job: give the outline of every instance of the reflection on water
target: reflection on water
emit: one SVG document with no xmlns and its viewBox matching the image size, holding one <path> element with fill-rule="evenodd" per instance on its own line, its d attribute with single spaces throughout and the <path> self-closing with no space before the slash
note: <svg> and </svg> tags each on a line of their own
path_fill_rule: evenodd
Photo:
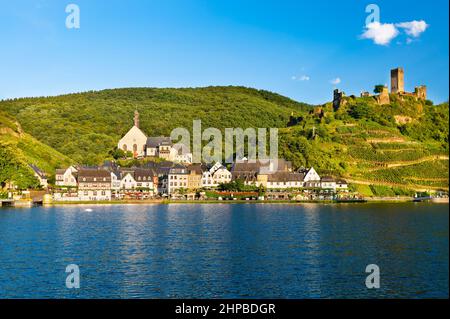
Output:
<svg viewBox="0 0 450 319">
<path fill-rule="evenodd" d="M 307 204 L 299 206 L 243 204 L 219 205 L 176 205 L 72 206 L 24 209 L 0 209 L 0 297 L 45 298 L 178 298 L 393 298 L 448 297 L 448 205 L 414 204 L 321 205 Z M 373 262 L 381 267 L 381 290 L 367 290 L 365 286 L 365 267 Z M 69 290 L 65 288 L 65 267 L 72 263 L 79 265 L 81 273 L 81 290 Z"/>
</svg>

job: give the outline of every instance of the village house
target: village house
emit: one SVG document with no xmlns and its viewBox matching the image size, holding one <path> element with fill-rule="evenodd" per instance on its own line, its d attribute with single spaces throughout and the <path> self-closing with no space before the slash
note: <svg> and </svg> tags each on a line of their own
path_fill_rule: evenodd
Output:
<svg viewBox="0 0 450 319">
<path fill-rule="evenodd" d="M 297 172 L 304 174 L 304 183 L 303 187 L 308 188 L 320 188 L 321 186 L 321 179 L 320 177 L 313 167 L 307 169 L 306 168 L 302 168 Z"/>
<path fill-rule="evenodd" d="M 169 159 L 174 161 L 178 163 L 187 164 L 192 164 L 193 160 L 193 155 L 189 150 L 188 148 L 182 145 L 176 145 L 172 148 L 171 153 L 172 151 L 171 155 Z"/>
<path fill-rule="evenodd" d="M 200 164 L 195 164 L 187 167 L 188 173 L 187 180 L 188 178 L 187 186 L 188 190 L 194 191 L 199 189 L 202 188 L 202 165 Z"/>
<path fill-rule="evenodd" d="M 75 181 L 73 185 L 79 187 L 74 199 L 74 194 L 55 193 L 55 200 L 109 200 L 113 198 L 121 199 L 125 197 L 138 198 L 149 198 L 157 195 L 175 197 L 195 197 L 197 191 L 204 188 L 209 189 L 215 189 L 221 184 L 226 184 L 239 179 L 249 186 L 264 187 L 269 191 L 284 192 L 286 197 L 290 189 L 315 188 L 326 189 L 334 191 L 348 191 L 347 181 L 328 176 L 321 178 L 314 168 L 302 168 L 297 171 L 292 171 L 292 163 L 283 159 L 278 159 L 274 161 L 250 161 L 245 159 L 233 164 L 231 172 L 224 166 L 218 162 L 213 165 L 199 164 L 185 165 L 169 161 L 157 162 L 147 162 L 142 167 L 120 168 L 115 162 L 106 161 L 101 167 L 81 168 L 77 169 L 73 167 L 63 170 L 58 170 L 58 180 L 63 184 Z"/>
<path fill-rule="evenodd" d="M 48 180 L 46 175 L 45 172 L 44 172 L 35 165 L 34 164 L 30 164 L 29 166 L 33 171 L 34 175 L 39 181 L 41 187 L 43 188 L 47 188 L 48 186 Z"/>
<path fill-rule="evenodd" d="M 167 191 L 169 195 L 170 195 L 178 193 L 182 190 L 187 190 L 188 188 L 188 177 L 189 173 L 187 168 L 183 167 L 175 167 L 170 169 L 168 176 L 168 187 Z"/>
<path fill-rule="evenodd" d="M 119 193 L 119 197 L 123 197 L 125 195 L 140 197 L 154 197 L 157 193 L 158 177 L 152 169 L 138 168 L 121 168 L 119 171 L 120 180 Z"/>
<path fill-rule="evenodd" d="M 260 184 L 269 189 L 295 189 L 302 188 L 304 184 L 304 174 L 293 172 L 277 172 L 272 174 L 267 174 L 267 181 L 266 185 Z"/>
<path fill-rule="evenodd" d="M 111 175 L 108 171 L 103 169 L 85 168 L 81 168 L 78 172 L 78 197 L 80 201 L 107 201 L 111 200 Z"/>
<path fill-rule="evenodd" d="M 203 170 L 202 175 L 202 187 L 207 188 L 216 188 L 221 184 L 230 183 L 232 180 L 232 175 L 230 171 L 224 166 L 218 162 L 213 165 L 214 166 L 209 167 L 205 165 L 202 166 Z"/>
<path fill-rule="evenodd" d="M 234 163 L 231 170 L 232 180 L 236 180 L 239 179 L 243 181 L 245 185 L 261 186 L 267 187 L 268 183 L 268 176 L 278 172 L 292 172 L 292 163 L 283 159 L 279 159 L 275 160 L 256 160 L 252 161 L 246 160 L 242 160 Z M 271 185 L 277 182 L 273 176 L 270 181 Z M 277 175 L 280 177 L 282 175 Z"/>
<path fill-rule="evenodd" d="M 348 190 L 348 186 L 347 182 L 343 179 L 336 179 L 330 176 L 326 176 L 321 179 L 321 188 L 324 189 L 328 189 L 334 191 L 334 192 L 339 191 L 346 191 Z"/>
<path fill-rule="evenodd" d="M 166 137 L 160 136 L 162 137 L 148 137 L 146 147 L 146 155 L 152 157 L 157 157 L 162 158 L 166 160 L 170 160 L 171 156 L 171 152 L 173 144 L 170 138 L 171 137 Z"/>
<path fill-rule="evenodd" d="M 78 169 L 73 166 L 71 166 L 66 169 L 58 169 L 56 170 L 55 179 L 55 184 L 56 186 L 67 187 L 77 187 L 77 177 Z"/>
</svg>

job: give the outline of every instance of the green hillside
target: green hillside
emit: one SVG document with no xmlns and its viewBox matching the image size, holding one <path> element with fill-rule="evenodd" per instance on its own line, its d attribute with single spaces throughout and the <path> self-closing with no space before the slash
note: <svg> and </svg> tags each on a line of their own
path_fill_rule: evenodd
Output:
<svg viewBox="0 0 450 319">
<path fill-rule="evenodd" d="M 297 125 L 282 130 L 281 154 L 298 166 L 314 166 L 323 174 L 346 177 L 349 181 L 363 185 L 381 185 L 392 188 L 407 188 L 419 190 L 427 190 L 448 189 L 449 159 L 448 127 L 449 119 L 449 103 L 435 106 L 428 102 L 419 102 L 406 96 L 403 100 L 392 94 L 390 105 L 379 106 L 373 98 L 346 98 L 347 104 L 334 113 L 331 103 L 322 106 L 323 116 L 310 114 L 302 118 Z"/>
<path fill-rule="evenodd" d="M 73 162 L 66 156 L 56 151 L 49 146 L 42 143 L 23 131 L 20 124 L 15 121 L 16 120 L 0 111 L 0 185 L 12 180 L 20 188 L 37 187 L 39 184 L 28 164 L 34 164 L 50 175 L 54 173 L 55 168 L 67 165 Z"/>
<path fill-rule="evenodd" d="M 270 92 L 240 87 L 208 87 L 195 89 L 164 89 L 136 88 L 108 90 L 44 98 L 35 98 L 19 99 L 0 102 L 0 108 L 16 118 L 21 124 L 25 131 L 64 154 L 79 162 L 94 164 L 102 160 L 132 126 L 133 113 L 137 107 L 140 114 L 140 127 L 146 134 L 154 136 L 169 135 L 172 129 L 178 127 L 192 128 L 192 119 L 201 119 L 203 128 L 212 127 L 222 128 L 229 127 L 285 127 L 291 113 L 309 109 L 308 105 L 300 103 Z"/>
<path fill-rule="evenodd" d="M 37 143 L 36 139 L 60 152 L 60 154 L 49 148 L 43 154 L 24 142 L 16 142 L 25 158 L 33 158 L 48 170 L 69 157 L 78 163 L 97 164 L 107 157 L 120 138 L 131 127 L 134 109 L 139 109 L 141 128 L 149 135 L 168 135 L 173 128 L 180 127 L 192 128 L 192 119 L 202 119 L 202 128 L 213 127 L 221 129 L 228 127 L 276 127 L 280 128 L 280 154 L 292 161 L 296 167 L 315 166 L 321 173 L 344 177 L 365 189 L 365 193 L 379 194 L 382 188 L 443 189 L 448 189 L 448 132 L 449 114 L 448 103 L 436 106 L 429 102 L 416 101 L 410 97 L 401 98 L 391 94 L 391 105 L 379 106 L 373 97 L 360 98 L 347 97 L 345 106 L 334 113 L 331 103 L 315 108 L 270 92 L 240 87 L 208 87 L 203 88 L 169 89 L 137 88 L 107 90 L 51 97 L 17 99 L 0 102 L 0 109 L 8 114 L 10 118 L 2 120 L 12 127 L 17 120 L 29 135 L 25 134 L 30 141 Z M 10 135 L 3 139 L 15 141 Z M 52 156 L 60 159 L 51 161 Z"/>
</svg>

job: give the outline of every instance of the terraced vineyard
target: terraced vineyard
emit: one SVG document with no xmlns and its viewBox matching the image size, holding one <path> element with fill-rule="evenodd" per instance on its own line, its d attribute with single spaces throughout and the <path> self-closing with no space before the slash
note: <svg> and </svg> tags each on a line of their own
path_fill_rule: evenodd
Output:
<svg viewBox="0 0 450 319">
<path fill-rule="evenodd" d="M 398 130 L 384 127 L 376 123 L 357 123 L 333 122 L 321 126 L 323 134 L 310 143 L 312 148 L 307 151 L 315 155 L 310 157 L 312 164 L 320 171 L 326 174 L 345 177 L 351 182 L 368 186 L 360 191 L 373 195 L 380 194 L 385 189 L 384 196 L 402 194 L 406 189 L 423 191 L 444 189 L 448 190 L 449 184 L 448 177 L 449 167 L 448 154 L 436 143 L 425 143 L 414 140 L 402 135 Z M 296 128 L 290 128 L 288 135 L 296 135 Z M 316 131 L 321 131 L 314 125 Z M 295 161 L 296 157 L 290 157 Z M 377 184 L 380 188 L 376 189 Z M 328 141 L 324 141 L 326 137 Z"/>
</svg>

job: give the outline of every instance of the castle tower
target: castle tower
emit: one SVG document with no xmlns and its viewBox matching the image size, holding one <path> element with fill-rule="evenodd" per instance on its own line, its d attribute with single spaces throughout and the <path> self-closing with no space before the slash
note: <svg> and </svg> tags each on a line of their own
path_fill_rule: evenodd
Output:
<svg viewBox="0 0 450 319">
<path fill-rule="evenodd" d="M 134 124 L 138 129 L 139 127 L 139 114 L 137 110 L 137 108 L 134 113 Z"/>
<path fill-rule="evenodd" d="M 405 92 L 404 85 L 404 72 L 403 68 L 398 68 L 391 70 L 391 93 L 395 93 L 393 94 Z"/>
<path fill-rule="evenodd" d="M 415 92 L 414 93 L 419 100 L 426 100 L 427 98 L 427 87 L 424 85 L 422 85 L 415 88 Z"/>
</svg>

